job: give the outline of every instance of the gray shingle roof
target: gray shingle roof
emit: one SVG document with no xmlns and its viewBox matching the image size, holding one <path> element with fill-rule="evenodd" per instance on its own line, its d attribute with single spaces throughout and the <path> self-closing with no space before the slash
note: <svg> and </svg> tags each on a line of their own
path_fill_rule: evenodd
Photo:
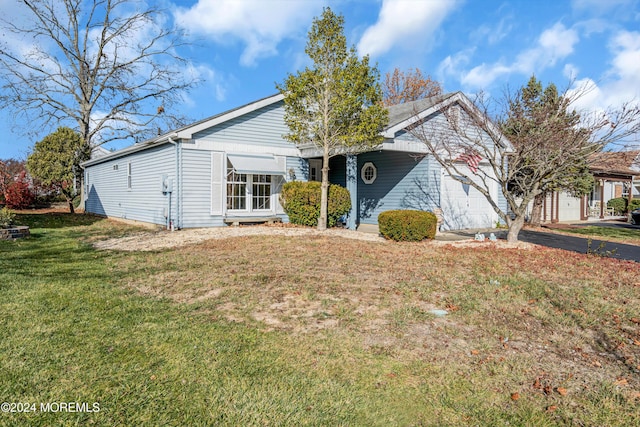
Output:
<svg viewBox="0 0 640 427">
<path fill-rule="evenodd" d="M 451 97 L 458 92 L 453 93 L 449 93 L 418 100 L 396 105 L 390 106 L 387 108 L 389 113 L 389 121 L 386 128 L 392 127 L 414 116 L 419 111 L 423 111 Z"/>
</svg>

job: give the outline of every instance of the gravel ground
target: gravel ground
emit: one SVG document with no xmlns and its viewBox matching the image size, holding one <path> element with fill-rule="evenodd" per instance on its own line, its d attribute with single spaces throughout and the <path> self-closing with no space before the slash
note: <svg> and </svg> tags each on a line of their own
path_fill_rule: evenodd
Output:
<svg viewBox="0 0 640 427">
<path fill-rule="evenodd" d="M 312 228 L 297 227 L 284 225 L 254 225 L 252 226 L 200 228 L 194 229 L 185 229 L 173 232 L 165 231 L 153 231 L 136 233 L 129 236 L 98 241 L 93 243 L 96 248 L 105 250 L 146 251 L 185 246 L 213 239 L 223 239 L 244 236 L 267 235 L 302 236 L 330 236 L 374 242 L 384 244 L 390 242 L 375 234 L 343 229 L 330 229 L 322 232 Z M 426 244 L 441 245 L 466 246 L 495 245 L 501 247 L 507 247 L 525 249 L 535 246 L 521 241 L 513 246 L 504 241 L 480 243 L 470 239 L 455 242 L 445 241 L 430 241 Z"/>
</svg>

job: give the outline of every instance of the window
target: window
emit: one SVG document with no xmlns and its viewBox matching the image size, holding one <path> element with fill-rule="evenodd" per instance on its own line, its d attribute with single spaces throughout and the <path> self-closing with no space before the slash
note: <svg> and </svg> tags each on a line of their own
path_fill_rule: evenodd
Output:
<svg viewBox="0 0 640 427">
<path fill-rule="evenodd" d="M 231 162 L 227 159 L 227 187 L 226 203 L 227 210 L 244 211 L 260 211 L 271 210 L 272 182 L 272 175 L 264 174 L 249 174 L 236 172 Z"/>
<path fill-rule="evenodd" d="M 366 162 L 363 166 L 361 170 L 361 177 L 364 183 L 367 184 L 371 184 L 376 180 L 377 176 L 377 169 L 373 163 L 371 162 Z"/>
<path fill-rule="evenodd" d="M 237 174 L 230 163 L 227 159 L 227 210 L 246 210 L 247 208 L 246 200 L 247 194 L 247 174 Z"/>
<path fill-rule="evenodd" d="M 252 210 L 270 210 L 271 190 L 271 175 L 253 175 L 252 198 Z"/>
<path fill-rule="evenodd" d="M 132 188 L 132 166 L 131 162 L 128 162 L 127 167 L 127 188 L 130 189 Z"/>
</svg>

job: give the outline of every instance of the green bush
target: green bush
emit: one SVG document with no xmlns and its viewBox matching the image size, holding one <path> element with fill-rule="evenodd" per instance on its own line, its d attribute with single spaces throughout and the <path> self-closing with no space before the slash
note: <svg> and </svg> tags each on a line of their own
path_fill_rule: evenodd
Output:
<svg viewBox="0 0 640 427">
<path fill-rule="evenodd" d="M 321 183 L 316 181 L 308 182 L 292 181 L 284 185 L 280 198 L 280 202 L 288 216 L 291 223 L 300 225 L 313 226 L 317 225 L 320 214 L 321 188 Z M 333 227 L 337 225 L 341 217 L 348 213 L 351 208 L 351 203 L 349 191 L 344 187 L 334 184 L 330 184 L 328 192 L 328 226 Z"/>
<path fill-rule="evenodd" d="M 610 199 L 607 203 L 607 207 L 609 208 L 613 208 L 614 212 L 614 214 L 619 215 L 620 215 L 627 211 L 627 202 L 626 198 L 616 198 Z"/>
<path fill-rule="evenodd" d="M 432 239 L 436 236 L 437 218 L 435 214 L 431 212 L 414 210 L 393 210 L 382 212 L 378 217 L 379 231 L 385 238 L 397 241 L 421 241 L 425 239 Z"/>
<path fill-rule="evenodd" d="M 8 228 L 12 226 L 14 221 L 15 215 L 9 208 L 5 207 L 1 209 L 0 210 L 0 228 Z"/>
<path fill-rule="evenodd" d="M 628 206 L 628 211 L 631 211 L 635 209 L 640 209 L 640 199 L 632 199 Z"/>
</svg>

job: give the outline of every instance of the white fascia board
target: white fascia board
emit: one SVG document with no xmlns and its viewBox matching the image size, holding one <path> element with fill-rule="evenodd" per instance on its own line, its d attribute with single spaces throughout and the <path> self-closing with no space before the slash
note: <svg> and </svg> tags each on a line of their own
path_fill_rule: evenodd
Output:
<svg viewBox="0 0 640 427">
<path fill-rule="evenodd" d="M 469 114 L 479 115 L 480 113 L 475 105 L 465 96 L 460 91 L 452 96 L 429 108 L 419 112 L 415 115 L 383 131 L 382 135 L 386 138 L 392 139 L 395 138 L 396 133 L 418 122 L 441 109 L 457 102 L 464 106 L 465 111 Z M 495 135 L 499 136 L 499 140 L 503 145 L 507 152 L 513 152 L 514 150 L 510 141 L 505 137 L 497 126 L 492 122 L 488 122 L 489 131 Z"/>
<path fill-rule="evenodd" d="M 457 101 L 462 102 L 463 97 L 461 93 L 457 93 L 452 96 L 426 109 L 421 111 L 407 119 L 387 129 L 383 133 L 383 137 L 392 139 L 395 137 L 396 133 L 420 121 L 426 117 L 438 111 L 444 107 Z"/>
<path fill-rule="evenodd" d="M 177 131 L 177 139 L 192 139 L 194 134 L 205 130 L 217 125 L 257 110 L 285 99 L 283 94 L 278 94 L 247 105 L 204 121 L 184 128 Z"/>
</svg>

